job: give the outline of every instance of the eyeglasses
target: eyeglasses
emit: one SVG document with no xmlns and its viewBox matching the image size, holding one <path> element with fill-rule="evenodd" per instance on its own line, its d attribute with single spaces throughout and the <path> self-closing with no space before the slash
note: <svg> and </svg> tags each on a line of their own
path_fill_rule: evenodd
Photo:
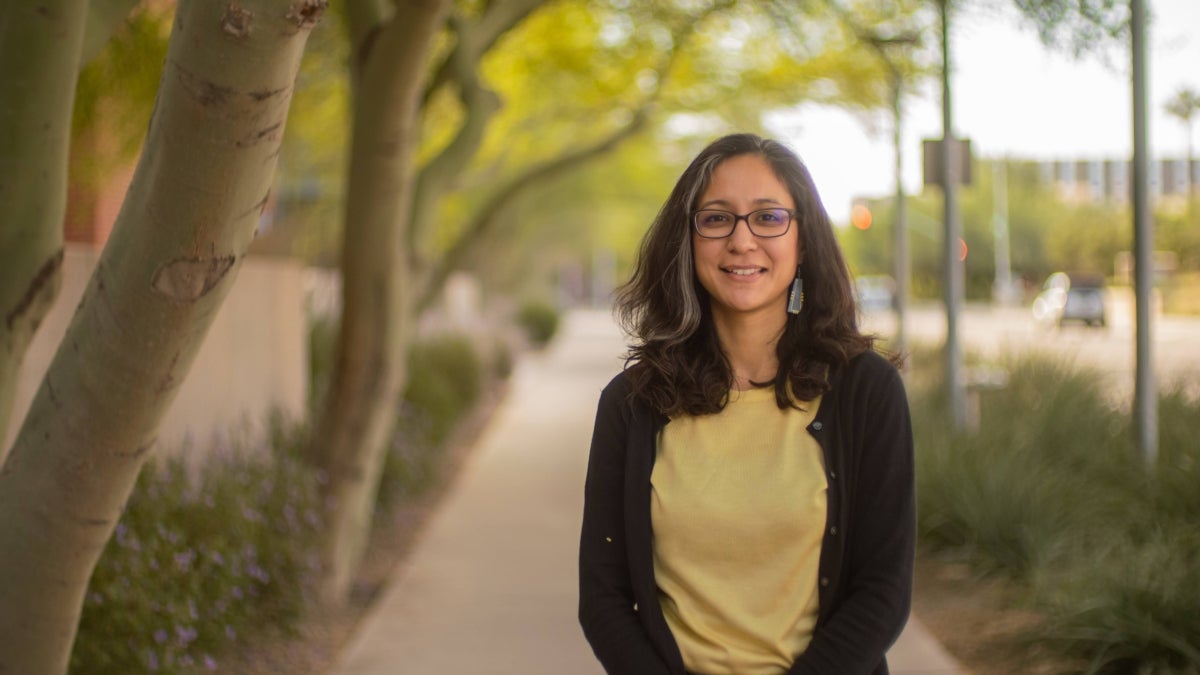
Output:
<svg viewBox="0 0 1200 675">
<path fill-rule="evenodd" d="M 774 238 L 786 234 L 794 217 L 794 211 L 784 208 L 765 208 L 740 215 L 726 210 L 705 209 L 694 212 L 692 218 L 693 229 L 702 238 L 719 239 L 731 236 L 740 220 L 745 220 L 752 235 L 762 238 Z"/>
</svg>

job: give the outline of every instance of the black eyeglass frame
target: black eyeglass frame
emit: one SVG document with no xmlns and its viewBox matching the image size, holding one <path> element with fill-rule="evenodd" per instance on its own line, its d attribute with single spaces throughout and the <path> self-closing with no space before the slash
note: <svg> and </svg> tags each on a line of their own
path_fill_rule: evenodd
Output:
<svg viewBox="0 0 1200 675">
<path fill-rule="evenodd" d="M 692 212 L 690 218 L 693 231 L 702 238 L 709 239 L 722 239 L 730 237 L 736 230 L 738 222 L 745 220 L 748 228 L 753 236 L 766 239 L 779 237 L 787 234 L 790 230 L 791 224 L 796 219 L 796 212 L 792 209 L 781 207 L 765 207 L 767 208 L 756 209 L 745 214 L 737 214 L 733 212 L 721 209 L 700 209 Z M 751 216 L 766 211 L 782 211 L 788 215 L 788 220 L 782 231 L 776 234 L 761 234 L 756 231 L 750 220 Z M 733 217 L 734 221 L 727 234 L 719 236 L 705 235 L 700 229 L 698 218 L 701 213 L 721 213 Z"/>
</svg>

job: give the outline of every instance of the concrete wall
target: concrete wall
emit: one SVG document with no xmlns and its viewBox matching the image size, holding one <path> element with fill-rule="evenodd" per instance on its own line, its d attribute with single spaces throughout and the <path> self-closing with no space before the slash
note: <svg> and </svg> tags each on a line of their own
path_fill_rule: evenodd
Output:
<svg viewBox="0 0 1200 675">
<path fill-rule="evenodd" d="M 277 409 L 296 420 L 304 415 L 308 384 L 306 290 L 311 284 L 310 273 L 294 260 L 250 257 L 242 265 L 236 283 L 222 305 L 191 368 L 160 428 L 158 452 L 176 452 L 189 440 L 195 451 L 203 451 L 230 432 L 257 434 L 270 410 Z M 100 253 L 90 246 L 68 246 L 65 253 L 63 289 L 55 305 L 40 328 L 24 360 L 18 382 L 13 420 L 0 452 L 0 459 L 6 454 L 79 301 Z"/>
</svg>

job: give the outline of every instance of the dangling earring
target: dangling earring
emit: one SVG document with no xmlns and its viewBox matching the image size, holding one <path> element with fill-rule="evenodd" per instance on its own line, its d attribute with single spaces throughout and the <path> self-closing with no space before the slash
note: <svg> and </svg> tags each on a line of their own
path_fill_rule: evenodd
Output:
<svg viewBox="0 0 1200 675">
<path fill-rule="evenodd" d="M 786 310 L 788 314 L 797 315 L 801 312 L 804 300 L 803 283 L 800 267 L 798 265 L 795 277 L 790 288 Z"/>
</svg>

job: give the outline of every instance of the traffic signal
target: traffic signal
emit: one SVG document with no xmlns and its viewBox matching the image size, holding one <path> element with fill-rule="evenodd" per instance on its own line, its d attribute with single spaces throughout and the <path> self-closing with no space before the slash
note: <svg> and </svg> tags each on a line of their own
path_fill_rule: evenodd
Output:
<svg viewBox="0 0 1200 675">
<path fill-rule="evenodd" d="M 862 203 L 858 203 L 853 205 L 850 216 L 851 222 L 856 228 L 864 231 L 870 228 L 872 223 L 872 214 L 868 206 Z"/>
</svg>

